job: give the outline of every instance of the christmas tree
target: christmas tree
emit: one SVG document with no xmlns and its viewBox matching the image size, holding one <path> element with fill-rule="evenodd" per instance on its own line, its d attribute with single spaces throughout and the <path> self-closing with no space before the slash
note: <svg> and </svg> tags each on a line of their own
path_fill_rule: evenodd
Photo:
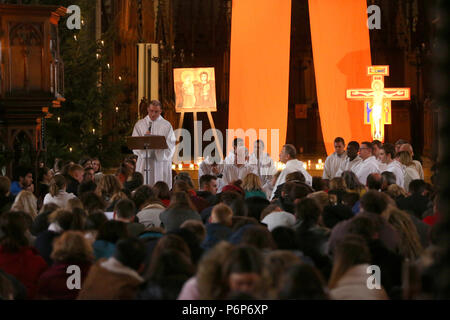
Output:
<svg viewBox="0 0 450 320">
<path fill-rule="evenodd" d="M 60 5 L 67 7 L 74 4 L 79 6 L 81 10 L 81 28 L 70 30 L 66 24 L 69 14 L 59 22 L 60 49 L 61 58 L 64 64 L 64 95 L 65 101 L 61 103 L 61 108 L 53 108 L 50 112 L 54 115 L 46 121 L 45 145 L 47 150 L 46 159 L 47 165 L 51 166 L 55 158 L 69 159 L 75 161 L 85 157 L 98 157 L 104 166 L 109 167 L 117 165 L 121 159 L 121 149 L 125 144 L 124 138 L 131 133 L 131 127 L 125 93 L 126 74 L 115 77 L 112 62 L 113 50 L 117 32 L 115 23 L 111 23 L 100 39 L 95 39 L 95 3 L 91 0 L 41 0 L 28 3 Z"/>
</svg>

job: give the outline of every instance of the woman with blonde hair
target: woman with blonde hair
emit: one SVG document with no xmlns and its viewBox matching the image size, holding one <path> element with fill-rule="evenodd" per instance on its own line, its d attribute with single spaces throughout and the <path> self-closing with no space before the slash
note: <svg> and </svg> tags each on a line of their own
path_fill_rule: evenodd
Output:
<svg viewBox="0 0 450 320">
<path fill-rule="evenodd" d="M 89 270 L 94 259 L 93 250 L 91 245 L 82 232 L 76 231 L 66 231 L 54 241 L 51 257 L 55 263 L 46 271 L 41 276 L 38 283 L 38 298 L 45 299 L 50 299 L 75 300 L 79 292 L 79 288 L 69 288 L 67 283 L 71 283 L 76 284 L 76 279 L 72 282 L 69 281 L 67 272 L 70 266 L 74 265 L 78 267 L 81 272 L 80 277 L 80 286 L 82 285 L 82 281 L 86 278 Z"/>
<path fill-rule="evenodd" d="M 369 289 L 367 285 L 369 276 L 367 272 L 371 262 L 371 257 L 369 249 L 365 241 L 362 237 L 354 235 L 347 235 L 337 246 L 335 250 L 334 257 L 333 266 L 328 286 L 330 290 L 330 297 L 334 300 L 385 300 L 389 298 L 380 284 L 380 289 L 374 290 Z"/>
<path fill-rule="evenodd" d="M 11 211 L 22 211 L 27 213 L 32 219 L 33 221 L 37 216 L 38 212 L 37 207 L 37 198 L 32 192 L 23 190 L 17 195 L 13 204 L 11 208 Z"/>
<path fill-rule="evenodd" d="M 400 237 L 400 253 L 403 257 L 415 262 L 419 257 L 423 251 L 422 245 L 420 241 L 420 237 L 416 227 L 408 213 L 405 212 L 393 206 L 389 206 L 387 210 L 383 214 L 392 227 L 397 231 L 397 233 Z"/>
<path fill-rule="evenodd" d="M 396 154 L 396 160 L 398 160 L 402 165 L 403 170 L 404 174 L 404 184 L 403 186 L 406 191 L 409 192 L 409 184 L 414 180 L 420 179 L 420 176 L 414 163 L 412 157 L 410 153 L 406 151 L 401 151 Z"/>
<path fill-rule="evenodd" d="M 44 205 L 51 203 L 55 204 L 61 208 L 68 209 L 68 201 L 77 197 L 72 193 L 67 193 L 66 191 L 67 185 L 66 180 L 64 176 L 59 174 L 54 176 L 50 183 L 49 192 L 45 196 L 43 202 Z"/>
<path fill-rule="evenodd" d="M 395 184 L 391 184 L 393 185 L 389 185 L 386 191 L 386 192 L 392 199 L 396 200 L 400 198 L 404 198 L 407 197 L 407 193 L 402 187 Z"/>
<path fill-rule="evenodd" d="M 128 198 L 122 190 L 123 188 L 121 183 L 117 177 L 113 175 L 104 175 L 97 186 L 96 193 L 103 198 L 103 199 L 107 204 L 106 212 L 110 212 L 113 211 L 115 203 L 119 200 Z"/>
<path fill-rule="evenodd" d="M 245 192 L 245 199 L 252 197 L 260 197 L 266 199 L 267 199 L 265 192 L 264 191 L 263 193 L 261 180 L 259 176 L 253 173 L 250 173 L 245 176 L 243 180 L 242 187 Z"/>
<path fill-rule="evenodd" d="M 224 296 L 225 288 L 222 283 L 222 275 L 224 263 L 231 251 L 233 250 L 234 246 L 226 241 L 222 241 L 204 255 L 199 263 L 196 276 L 189 279 L 184 285 L 178 297 L 178 300 L 216 300 Z"/>
</svg>

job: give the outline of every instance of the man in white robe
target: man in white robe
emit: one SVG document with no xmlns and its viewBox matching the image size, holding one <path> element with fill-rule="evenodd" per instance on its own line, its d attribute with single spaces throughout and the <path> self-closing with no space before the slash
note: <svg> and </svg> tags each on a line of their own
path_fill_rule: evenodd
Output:
<svg viewBox="0 0 450 320">
<path fill-rule="evenodd" d="M 269 154 L 265 152 L 265 148 L 263 140 L 257 140 L 254 145 L 254 152 L 250 155 L 249 162 L 251 165 L 255 167 L 256 173 L 260 178 L 263 185 L 272 179 L 272 176 L 275 174 L 277 170 L 272 159 Z"/>
<path fill-rule="evenodd" d="M 392 172 L 395 176 L 397 185 L 402 187 L 404 184 L 404 171 L 402 167 L 401 163 L 395 160 L 395 148 L 393 144 L 385 143 L 381 148 L 379 152 L 379 159 L 384 165 L 383 170 L 381 167 L 380 170 L 381 172 L 386 171 Z"/>
<path fill-rule="evenodd" d="M 167 183 L 170 190 L 172 187 L 172 160 L 175 150 L 176 139 L 171 124 L 161 116 L 162 109 L 161 102 L 154 100 L 149 103 L 147 110 L 148 115 L 136 123 L 133 130 L 132 136 L 160 135 L 165 137 L 168 148 L 164 150 L 148 150 L 148 158 L 149 178 L 146 182 L 145 161 L 146 154 L 145 150 L 132 150 L 138 157 L 136 167 L 136 171 L 141 173 L 143 175 L 145 183 L 151 186 L 159 181 L 163 181 Z"/>
<path fill-rule="evenodd" d="M 362 184 L 366 185 L 368 175 L 372 173 L 380 173 L 378 166 L 378 162 L 372 154 L 372 147 L 371 142 L 362 142 L 360 147 L 359 154 L 362 160 L 362 162 L 355 169 L 354 167 L 354 172 L 357 177 Z"/>
<path fill-rule="evenodd" d="M 350 141 L 347 146 L 346 153 L 346 158 L 345 158 L 336 174 L 337 177 L 341 177 L 343 172 L 346 171 L 354 171 L 354 170 L 362 161 L 358 154 L 359 150 L 360 147 L 358 142 L 354 141 Z"/>
<path fill-rule="evenodd" d="M 223 183 L 223 187 L 237 180 L 243 180 L 247 174 L 252 173 L 256 173 L 256 168 L 248 163 L 249 156 L 248 149 L 242 146 L 238 146 L 235 150 L 234 155 L 234 164 L 225 164 L 223 170 L 223 178 L 222 176 Z"/>
<path fill-rule="evenodd" d="M 372 153 L 375 157 L 377 159 L 378 165 L 380 172 L 386 171 L 386 169 L 387 165 L 381 161 L 380 156 L 380 151 L 383 145 L 383 144 L 381 141 L 377 140 L 373 140 L 372 143 Z"/>
<path fill-rule="evenodd" d="M 305 183 L 310 186 L 312 186 L 312 178 L 310 174 L 306 170 L 304 167 L 303 162 L 296 159 L 296 151 L 295 146 L 286 143 L 283 147 L 280 153 L 280 161 L 286 164 L 285 170 L 283 169 L 276 182 L 270 199 L 273 199 L 278 186 L 286 182 L 286 176 L 290 173 L 297 171 L 300 171 L 304 175 L 305 179 Z"/>
<path fill-rule="evenodd" d="M 218 190 L 222 189 L 224 185 L 223 184 L 222 176 L 224 165 L 223 163 L 218 163 L 217 160 L 210 156 L 208 156 L 205 160 L 200 163 L 198 173 L 199 185 L 200 187 L 200 179 L 202 176 L 207 174 L 215 176 L 219 179 L 216 180 L 217 184 Z"/>
<path fill-rule="evenodd" d="M 231 165 L 235 163 L 235 152 L 238 147 L 243 146 L 244 146 L 244 140 L 240 138 L 235 138 L 233 141 L 233 148 L 224 159 L 224 164 L 231 164 Z"/>
<path fill-rule="evenodd" d="M 334 141 L 335 152 L 328 156 L 325 161 L 323 173 L 323 179 L 331 180 L 333 178 L 338 176 L 337 174 L 339 170 L 345 161 L 347 157 L 345 149 L 345 143 L 343 138 L 337 137 Z"/>
</svg>

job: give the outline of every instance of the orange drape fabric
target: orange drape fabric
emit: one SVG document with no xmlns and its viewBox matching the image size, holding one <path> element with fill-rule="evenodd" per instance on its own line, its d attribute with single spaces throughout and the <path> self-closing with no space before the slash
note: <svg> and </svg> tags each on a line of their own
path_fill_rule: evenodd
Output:
<svg viewBox="0 0 450 320">
<path fill-rule="evenodd" d="M 367 75 L 367 67 L 371 65 L 371 59 L 369 35 L 367 24 L 367 5 L 366 0 L 309 0 L 309 9 L 313 54 L 319 110 L 324 141 L 328 155 L 334 151 L 333 142 L 335 137 L 342 136 L 346 143 L 351 140 L 362 141 L 371 141 L 370 126 L 363 124 L 363 115 L 364 111 L 362 102 L 351 102 L 346 100 L 346 89 L 355 88 L 370 88 L 370 79 Z"/>
<path fill-rule="evenodd" d="M 268 129 L 267 136 L 266 150 L 270 153 L 271 147 L 270 140 L 271 134 L 270 129 L 279 129 L 279 148 L 285 143 L 287 126 L 289 77 L 290 38 L 291 18 L 291 0 L 234 0 L 232 5 L 231 43 L 230 52 L 230 87 L 229 110 L 229 129 L 246 129 L 254 128 L 258 133 L 258 129 Z M 273 159 L 278 161 L 278 154 L 271 154 Z M 251 151 L 254 146 L 247 144 Z M 229 148 L 232 141 L 228 141 Z M 279 149 L 273 152 L 278 153 Z"/>
</svg>

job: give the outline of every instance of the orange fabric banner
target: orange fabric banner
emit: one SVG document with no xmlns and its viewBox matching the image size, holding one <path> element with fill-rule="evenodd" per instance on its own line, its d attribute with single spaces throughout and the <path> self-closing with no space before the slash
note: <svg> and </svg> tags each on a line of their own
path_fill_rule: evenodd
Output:
<svg viewBox="0 0 450 320">
<path fill-rule="evenodd" d="M 367 67 L 371 65 L 371 59 L 369 33 L 367 25 L 367 0 L 309 0 L 309 9 L 313 54 L 319 110 L 325 146 L 328 154 L 334 152 L 333 142 L 335 137 L 342 136 L 347 144 L 350 140 L 363 141 L 371 141 L 370 126 L 364 124 L 364 108 L 363 103 L 346 100 L 346 89 L 353 88 L 370 88 L 370 79 L 367 75 Z"/>
<path fill-rule="evenodd" d="M 259 129 L 267 129 L 266 151 L 270 154 L 274 160 L 278 160 L 278 149 L 271 154 L 271 129 L 279 129 L 279 148 L 285 143 L 287 127 L 289 75 L 291 13 L 291 0 L 238 0 L 232 2 L 232 15 L 230 61 L 229 129 L 241 129 L 245 130 L 254 128 L 258 134 Z M 252 151 L 253 145 L 249 145 L 247 140 L 247 145 Z M 228 141 L 228 149 L 231 145 L 231 141 Z"/>
</svg>

